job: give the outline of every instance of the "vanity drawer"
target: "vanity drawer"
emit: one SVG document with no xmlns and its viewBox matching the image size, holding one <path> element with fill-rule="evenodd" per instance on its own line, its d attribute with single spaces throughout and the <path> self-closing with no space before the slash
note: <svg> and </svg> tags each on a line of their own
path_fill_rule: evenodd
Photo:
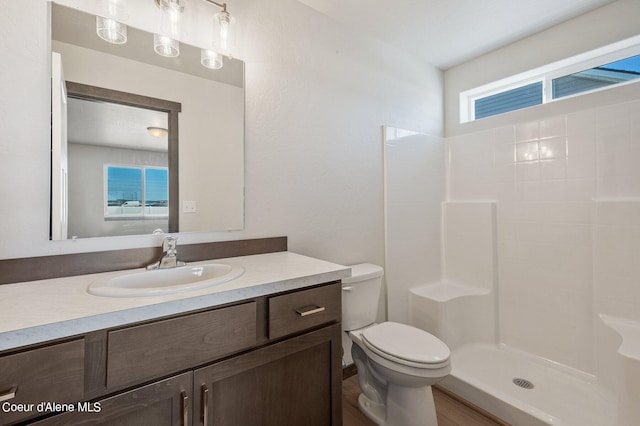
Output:
<svg viewBox="0 0 640 426">
<path fill-rule="evenodd" d="M 39 411 L 37 405 L 41 402 L 71 403 L 82 399 L 84 395 L 84 339 L 57 344 L 12 355 L 0 357 L 0 424 L 7 424 L 46 413 Z M 22 404 L 23 411 L 17 411 L 18 404 Z"/>
<path fill-rule="evenodd" d="M 107 367 L 107 387 L 111 389 L 120 387 L 193 367 L 256 345 L 256 302 L 248 302 L 243 304 L 156 322 L 108 332 Z"/>
<path fill-rule="evenodd" d="M 269 298 L 269 338 L 273 339 L 288 335 L 331 322 L 340 321 L 341 315 L 341 283 L 336 283 L 328 285 Z"/>
</svg>

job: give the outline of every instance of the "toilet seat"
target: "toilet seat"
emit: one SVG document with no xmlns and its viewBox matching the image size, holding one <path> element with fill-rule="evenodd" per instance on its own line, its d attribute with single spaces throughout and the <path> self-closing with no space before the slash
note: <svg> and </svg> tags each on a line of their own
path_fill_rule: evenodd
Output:
<svg viewBox="0 0 640 426">
<path fill-rule="evenodd" d="M 407 325 L 391 322 L 387 322 L 364 329 L 361 335 L 363 344 L 373 352 L 384 358 L 406 366 L 425 369 L 439 369 L 449 364 L 450 350 L 441 340 L 427 332 Z"/>
</svg>

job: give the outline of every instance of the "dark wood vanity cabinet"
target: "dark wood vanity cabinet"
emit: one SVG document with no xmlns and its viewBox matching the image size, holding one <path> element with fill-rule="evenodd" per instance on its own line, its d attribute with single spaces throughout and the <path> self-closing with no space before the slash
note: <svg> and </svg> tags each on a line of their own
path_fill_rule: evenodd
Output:
<svg viewBox="0 0 640 426">
<path fill-rule="evenodd" d="M 130 390 L 102 400 L 82 403 L 76 406 L 76 411 L 56 415 L 33 423 L 39 426 L 75 426 L 88 425 L 121 426 L 134 425 L 173 426 L 190 425 L 192 421 L 192 373 L 189 372 Z"/>
<path fill-rule="evenodd" d="M 201 368 L 194 372 L 194 392 L 196 396 L 194 408 L 194 425 L 210 426 L 217 425 L 292 426 L 321 426 L 341 424 L 341 372 L 341 348 L 340 325 L 333 325 Z"/>
<path fill-rule="evenodd" d="M 0 410 L 0 425 L 22 422 L 44 426 L 65 425 L 228 425 L 279 425 L 342 425 L 341 370 L 341 293 L 339 281 L 309 288 L 247 300 L 232 305 L 116 329 L 97 332 L 69 342 L 52 345 L 0 357 L 0 366 L 16 366 L 20 360 L 32 359 L 41 366 L 29 375 L 24 368 L 11 375 L 0 368 L 0 388 L 17 382 L 20 375 L 27 377 L 30 384 L 23 393 L 17 392 L 15 401 L 36 403 L 44 401 L 73 402 L 74 411 L 57 414 L 20 413 L 9 416 Z M 68 362 L 48 365 L 66 356 L 70 357 Z M 48 380 L 38 388 L 38 374 Z"/>
</svg>

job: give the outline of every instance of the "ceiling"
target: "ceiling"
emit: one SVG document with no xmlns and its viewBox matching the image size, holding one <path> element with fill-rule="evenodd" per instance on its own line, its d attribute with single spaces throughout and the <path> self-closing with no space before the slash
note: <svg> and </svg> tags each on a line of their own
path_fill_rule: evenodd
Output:
<svg viewBox="0 0 640 426">
<path fill-rule="evenodd" d="M 375 0 L 298 0 L 303 3 L 332 18 L 357 30 L 403 50 L 425 62 L 442 69 L 446 69 L 503 46 L 610 3 L 615 0 L 395 0 L 391 1 Z"/>
<path fill-rule="evenodd" d="M 69 120 L 67 126 L 68 142 L 112 147 L 166 152 L 168 145 L 167 137 L 154 137 L 149 134 L 146 127 L 153 127 L 168 128 L 168 113 L 112 103 L 73 98 L 69 97 L 67 104 Z"/>
</svg>

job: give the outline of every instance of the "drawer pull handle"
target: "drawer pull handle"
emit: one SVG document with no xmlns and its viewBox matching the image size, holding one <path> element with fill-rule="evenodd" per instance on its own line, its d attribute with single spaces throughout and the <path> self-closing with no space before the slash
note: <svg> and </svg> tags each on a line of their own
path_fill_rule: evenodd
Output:
<svg viewBox="0 0 640 426">
<path fill-rule="evenodd" d="M 310 306 L 306 306 L 296 309 L 297 314 L 302 317 L 322 312 L 325 310 L 325 307 L 320 307 L 316 305 L 308 305 Z"/>
<path fill-rule="evenodd" d="M 201 400 L 202 398 L 202 416 L 203 426 L 208 426 L 209 406 L 208 408 L 209 402 L 209 391 L 206 385 L 202 385 L 201 389 L 202 393 Z"/>
<path fill-rule="evenodd" d="M 188 426 L 189 423 L 188 408 L 189 399 L 185 391 L 181 391 L 182 403 L 182 422 L 183 426 Z"/>
<path fill-rule="evenodd" d="M 11 400 L 11 399 L 15 398 L 16 395 L 18 390 L 18 386 L 14 386 L 4 393 L 0 395 L 0 402 L 5 401 Z"/>
<path fill-rule="evenodd" d="M 343 286 L 342 289 L 343 291 L 347 291 L 348 292 L 352 290 L 353 288 L 353 286 Z"/>
</svg>

